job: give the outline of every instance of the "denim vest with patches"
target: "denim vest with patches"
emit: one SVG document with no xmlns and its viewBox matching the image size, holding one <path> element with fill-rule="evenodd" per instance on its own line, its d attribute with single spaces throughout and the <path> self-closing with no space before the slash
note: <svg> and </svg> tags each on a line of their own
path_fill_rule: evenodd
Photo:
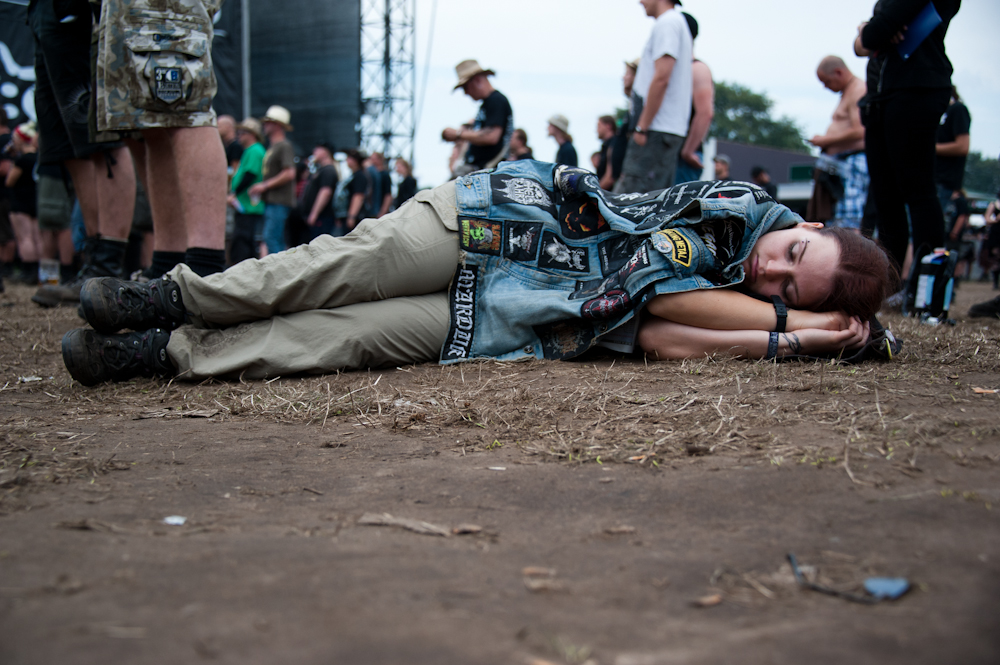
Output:
<svg viewBox="0 0 1000 665">
<path fill-rule="evenodd" d="M 654 295 L 732 286 L 744 280 L 743 262 L 762 233 L 798 224 L 802 219 L 751 183 L 725 181 L 691 182 L 649 193 L 615 194 L 601 190 L 595 174 L 581 169 L 526 160 L 504 163 L 493 171 L 472 173 L 455 181 L 461 254 L 449 291 L 450 328 L 439 359 L 445 364 L 480 358 L 519 360 L 530 358 L 568 359 L 577 356 L 598 343 L 604 335 L 631 320 Z"/>
</svg>

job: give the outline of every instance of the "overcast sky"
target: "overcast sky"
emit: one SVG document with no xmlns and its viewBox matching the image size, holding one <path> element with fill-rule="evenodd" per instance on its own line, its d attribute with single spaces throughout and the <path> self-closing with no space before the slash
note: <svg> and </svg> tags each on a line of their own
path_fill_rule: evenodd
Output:
<svg viewBox="0 0 1000 665">
<path fill-rule="evenodd" d="M 553 160 L 558 144 L 546 135 L 548 117 L 557 112 L 567 116 L 582 166 L 589 166 L 589 155 L 598 149 L 596 118 L 626 104 L 620 88 L 624 61 L 638 57 L 653 25 L 637 0 L 495 0 L 487 3 L 464 0 L 417 0 L 417 103 L 419 116 L 415 148 L 416 175 L 422 187 L 445 182 L 451 145 L 440 141 L 440 130 L 474 117 L 479 104 L 452 88 L 456 81 L 454 65 L 469 57 L 498 72 L 492 83 L 511 100 L 516 126 L 525 129 L 537 159 Z M 863 77 L 867 60 L 855 57 L 852 47 L 857 25 L 870 17 L 874 0 L 769 0 L 765 3 L 730 0 L 686 0 L 682 8 L 696 17 L 701 27 L 694 54 L 710 65 L 715 80 L 741 84 L 774 100 L 774 114 L 793 118 L 807 137 L 824 133 L 837 100 L 815 77 L 815 67 L 824 55 L 841 55 L 855 74 Z M 996 44 L 1000 21 L 1000 3 L 995 0 L 965 0 L 946 37 L 946 47 L 955 70 L 953 79 L 972 115 L 971 148 L 995 159 L 1000 151 L 1000 58 Z M 423 81 L 435 3 L 436 9 L 426 88 Z"/>
</svg>

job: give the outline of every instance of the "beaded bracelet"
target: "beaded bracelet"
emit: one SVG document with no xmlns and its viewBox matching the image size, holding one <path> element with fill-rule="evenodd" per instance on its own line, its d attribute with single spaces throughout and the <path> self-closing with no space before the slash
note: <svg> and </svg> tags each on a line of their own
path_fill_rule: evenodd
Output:
<svg viewBox="0 0 1000 665">
<path fill-rule="evenodd" d="M 767 354 L 765 358 L 767 361 L 776 358 L 779 345 L 779 332 L 771 332 L 769 335 L 769 340 Z"/>
</svg>

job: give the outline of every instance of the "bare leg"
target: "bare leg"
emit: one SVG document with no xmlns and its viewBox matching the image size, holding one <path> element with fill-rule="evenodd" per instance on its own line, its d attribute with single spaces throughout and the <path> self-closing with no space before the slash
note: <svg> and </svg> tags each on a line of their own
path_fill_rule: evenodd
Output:
<svg viewBox="0 0 1000 665">
<path fill-rule="evenodd" d="M 155 246 L 157 250 L 182 252 L 191 247 L 223 250 L 225 241 L 226 168 L 224 150 L 216 128 L 212 127 L 153 129 L 142 131 L 146 142 L 146 167 L 149 198 L 154 220 Z"/>
<path fill-rule="evenodd" d="M 70 229 L 66 229 L 56 233 L 56 241 L 58 252 L 58 257 L 62 265 L 68 266 L 72 264 L 74 259 L 75 251 L 73 243 L 72 233 Z"/>
<path fill-rule="evenodd" d="M 127 239 L 131 225 L 134 210 L 136 185 L 132 158 L 127 149 L 123 147 L 106 152 L 99 152 L 86 159 L 73 159 L 65 162 L 71 176 L 81 206 L 88 235 L 101 235 L 108 238 Z M 112 177 L 108 177 L 109 168 Z"/>
<path fill-rule="evenodd" d="M 40 251 L 41 258 L 48 259 L 54 259 L 58 258 L 59 249 L 57 239 L 57 232 L 48 230 L 40 231 L 41 244 Z"/>
<path fill-rule="evenodd" d="M 64 162 L 70 174 L 81 209 L 87 234 L 92 237 L 99 234 L 99 217 L 97 191 L 94 179 L 94 163 L 89 159 L 71 159 Z"/>
<path fill-rule="evenodd" d="M 41 257 L 41 238 L 36 220 L 28 215 L 20 212 L 10 212 L 10 219 L 16 238 L 19 254 L 22 261 L 31 263 L 38 262 Z"/>
</svg>

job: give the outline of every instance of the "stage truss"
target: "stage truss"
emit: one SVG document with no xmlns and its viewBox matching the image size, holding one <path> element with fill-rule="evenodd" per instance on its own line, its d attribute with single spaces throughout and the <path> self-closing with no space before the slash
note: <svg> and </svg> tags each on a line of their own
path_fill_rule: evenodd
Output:
<svg viewBox="0 0 1000 665">
<path fill-rule="evenodd" d="M 415 0 L 361 0 L 361 104 L 360 135 L 362 148 L 369 152 L 376 151 L 384 153 L 387 158 L 404 157 L 412 163 L 415 128 Z"/>
</svg>

